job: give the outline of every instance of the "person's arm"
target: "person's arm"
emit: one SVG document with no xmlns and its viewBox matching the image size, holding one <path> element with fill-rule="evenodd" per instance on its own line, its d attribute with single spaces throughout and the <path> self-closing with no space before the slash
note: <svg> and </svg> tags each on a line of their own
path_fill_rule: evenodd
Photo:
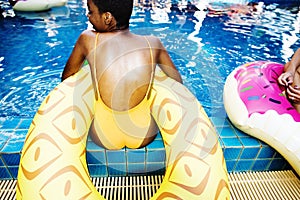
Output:
<svg viewBox="0 0 300 200">
<path fill-rule="evenodd" d="M 171 59 L 167 51 L 163 46 L 159 39 L 157 39 L 158 49 L 157 47 L 158 52 L 157 59 L 159 65 L 163 72 L 168 76 L 181 83 L 183 82 L 181 76 Z"/>
<path fill-rule="evenodd" d="M 289 84 L 286 90 L 287 95 L 290 100 L 294 105 L 298 104 L 297 107 L 298 112 L 300 113 L 300 81 L 300 66 L 298 66 L 295 71 L 295 73 L 293 77 L 293 81 L 292 84 Z"/>
<path fill-rule="evenodd" d="M 281 74 L 278 79 L 279 84 L 287 86 L 292 84 L 294 80 L 294 78 L 296 71 L 300 66 L 300 47 L 295 53 L 292 58 L 291 61 L 285 64 L 284 73 Z"/>
<path fill-rule="evenodd" d="M 279 84 L 284 85 L 286 88 L 286 92 L 287 96 L 290 101 L 295 107 L 300 114 L 300 47 L 295 53 L 292 58 L 290 62 L 286 63 L 286 64 L 284 68 L 284 73 L 281 74 L 278 79 Z"/>
<path fill-rule="evenodd" d="M 86 55 L 85 44 L 86 36 L 83 34 L 81 34 L 76 43 L 68 60 L 66 64 L 62 74 L 61 81 L 65 80 L 65 79 L 74 74 L 78 72 L 82 65 L 85 59 Z"/>
<path fill-rule="evenodd" d="M 300 48 L 298 49 L 297 49 L 295 53 L 292 57 L 291 61 L 290 61 L 287 69 L 285 70 L 288 71 L 289 71 L 293 73 L 294 75 L 297 69 L 300 65 Z"/>
</svg>

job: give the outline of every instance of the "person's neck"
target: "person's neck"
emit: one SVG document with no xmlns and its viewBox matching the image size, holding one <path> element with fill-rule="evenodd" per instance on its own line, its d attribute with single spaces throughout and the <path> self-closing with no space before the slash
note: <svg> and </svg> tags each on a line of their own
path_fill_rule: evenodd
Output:
<svg viewBox="0 0 300 200">
<path fill-rule="evenodd" d="M 126 33 L 131 32 L 129 30 L 129 26 L 128 28 L 121 29 L 117 28 L 113 28 L 105 30 L 99 31 L 100 30 L 95 30 L 96 32 L 103 33 Z"/>
<path fill-rule="evenodd" d="M 113 28 L 110 32 L 125 32 L 129 30 L 129 27 L 125 26 L 121 27 L 117 27 L 117 26 Z"/>
</svg>

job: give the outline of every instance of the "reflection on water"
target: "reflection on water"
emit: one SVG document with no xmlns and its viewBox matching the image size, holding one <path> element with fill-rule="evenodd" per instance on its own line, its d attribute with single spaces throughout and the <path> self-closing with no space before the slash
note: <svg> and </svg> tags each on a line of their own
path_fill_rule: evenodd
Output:
<svg viewBox="0 0 300 200">
<path fill-rule="evenodd" d="M 254 6 L 252 5 L 233 3 L 227 3 L 196 1 L 191 5 L 186 1 L 182 1 L 175 3 L 161 5 L 154 1 L 148 2 L 146 9 L 141 2 L 137 13 L 141 11 L 145 12 L 144 22 L 141 27 L 148 27 L 147 21 L 151 22 L 151 29 L 148 31 L 141 28 L 137 28 L 137 32 L 143 32 L 147 34 L 154 34 L 162 39 L 168 50 L 172 53 L 174 61 L 179 68 L 184 78 L 184 82 L 200 100 L 211 116 L 218 112 L 218 108 L 222 110 L 222 90 L 225 79 L 230 72 L 236 67 L 246 62 L 257 60 L 271 60 L 279 62 L 286 62 L 291 56 L 297 47 L 300 47 L 299 42 L 299 5 L 294 5 L 282 6 L 278 4 L 265 4 L 261 2 Z M 152 24 L 160 24 L 158 29 Z M 219 10 L 212 14 L 212 9 Z M 228 12 L 232 10 L 236 12 Z"/>
<path fill-rule="evenodd" d="M 254 13 L 252 7 L 247 6 L 247 1 L 238 0 L 226 1 L 226 3 L 219 1 L 188 1 L 182 0 L 178 1 L 164 0 L 136 0 L 130 26 L 131 30 L 136 33 L 145 35 L 150 34 L 159 37 L 168 51 L 183 77 L 186 85 L 197 97 L 203 105 L 209 115 L 216 115 L 223 114 L 222 92 L 225 79 L 232 70 L 243 63 L 258 60 L 272 60 L 278 62 L 286 62 L 300 45 L 299 38 L 300 21 L 299 4 L 271 4 L 261 3 Z M 43 99 L 60 81 L 61 72 L 80 32 L 89 27 L 86 16 L 86 7 L 85 0 L 70 0 L 66 6 L 51 9 L 47 12 L 29 13 L 17 12 L 10 16 L 0 19 L 0 82 L 1 86 L 0 95 L 0 117 L 32 117 Z"/>
<path fill-rule="evenodd" d="M 8 1 L 0 1 L 0 19 L 3 18 L 10 17 L 14 17 L 15 15 L 15 14 Z"/>
</svg>

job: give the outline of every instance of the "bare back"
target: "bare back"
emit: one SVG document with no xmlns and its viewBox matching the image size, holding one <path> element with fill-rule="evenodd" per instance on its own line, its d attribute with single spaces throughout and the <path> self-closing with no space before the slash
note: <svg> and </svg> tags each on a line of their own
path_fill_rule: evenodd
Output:
<svg viewBox="0 0 300 200">
<path fill-rule="evenodd" d="M 102 101 L 111 109 L 119 111 L 124 111 L 132 108 L 139 104 L 144 99 L 148 89 L 151 78 L 153 67 L 149 45 L 145 37 L 135 35 L 128 32 L 123 33 L 107 34 L 100 34 L 97 42 L 97 47 L 89 54 L 87 58 L 91 66 L 95 65 L 96 73 L 96 78 L 98 83 L 98 87 Z M 94 67 L 91 67 L 94 74 Z"/>
<path fill-rule="evenodd" d="M 150 82 L 152 69 L 155 66 L 159 66 L 167 76 L 176 80 L 182 82 L 181 76 L 172 61 L 168 53 L 158 38 L 151 36 L 146 37 L 133 34 L 128 30 L 113 32 L 97 33 L 96 31 L 86 30 L 79 37 L 67 62 L 62 75 L 62 80 L 78 72 L 85 59 L 87 59 L 91 67 L 93 78 L 97 80 L 97 87 L 94 80 L 94 88 L 99 88 L 101 98 L 108 107 L 114 110 L 123 111 L 135 107 L 144 98 Z M 96 35 L 100 36 L 96 40 Z M 94 70 L 97 74 L 95 78 Z"/>
</svg>

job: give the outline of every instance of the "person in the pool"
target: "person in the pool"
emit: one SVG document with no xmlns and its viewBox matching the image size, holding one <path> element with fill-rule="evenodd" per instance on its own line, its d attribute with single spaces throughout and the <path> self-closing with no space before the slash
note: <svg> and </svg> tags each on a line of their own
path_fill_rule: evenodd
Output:
<svg viewBox="0 0 300 200">
<path fill-rule="evenodd" d="M 251 15 L 261 10 L 262 8 L 262 4 L 260 3 L 254 2 L 250 2 L 246 5 L 242 4 L 233 4 L 227 7 L 221 8 L 214 8 L 214 6 L 210 4 L 209 3 L 207 7 L 208 11 L 208 15 L 212 15 L 219 16 L 227 15 L 231 17 L 231 16 L 238 15 Z"/>
<path fill-rule="evenodd" d="M 79 71 L 86 59 L 90 65 L 96 98 L 95 109 L 95 115 L 90 130 L 90 134 L 95 143 L 106 148 L 113 149 L 119 149 L 125 147 L 136 148 L 143 147 L 153 140 L 157 133 L 157 127 L 149 112 L 149 106 L 148 98 L 151 91 L 151 84 L 153 80 L 155 68 L 160 67 L 163 72 L 168 76 L 182 83 L 182 79 L 180 74 L 174 65 L 168 53 L 159 39 L 153 36 L 142 36 L 131 33 L 129 29 L 129 22 L 133 7 L 133 0 L 87 0 L 88 10 L 88 18 L 94 30 L 86 30 L 81 33 L 69 58 L 62 73 L 62 81 Z"/>
<path fill-rule="evenodd" d="M 286 87 L 286 94 L 288 98 L 293 105 L 300 114 L 300 48 L 299 48 L 292 57 L 290 61 L 285 64 L 284 71 L 279 77 L 278 80 L 279 84 L 280 84 Z"/>
</svg>

